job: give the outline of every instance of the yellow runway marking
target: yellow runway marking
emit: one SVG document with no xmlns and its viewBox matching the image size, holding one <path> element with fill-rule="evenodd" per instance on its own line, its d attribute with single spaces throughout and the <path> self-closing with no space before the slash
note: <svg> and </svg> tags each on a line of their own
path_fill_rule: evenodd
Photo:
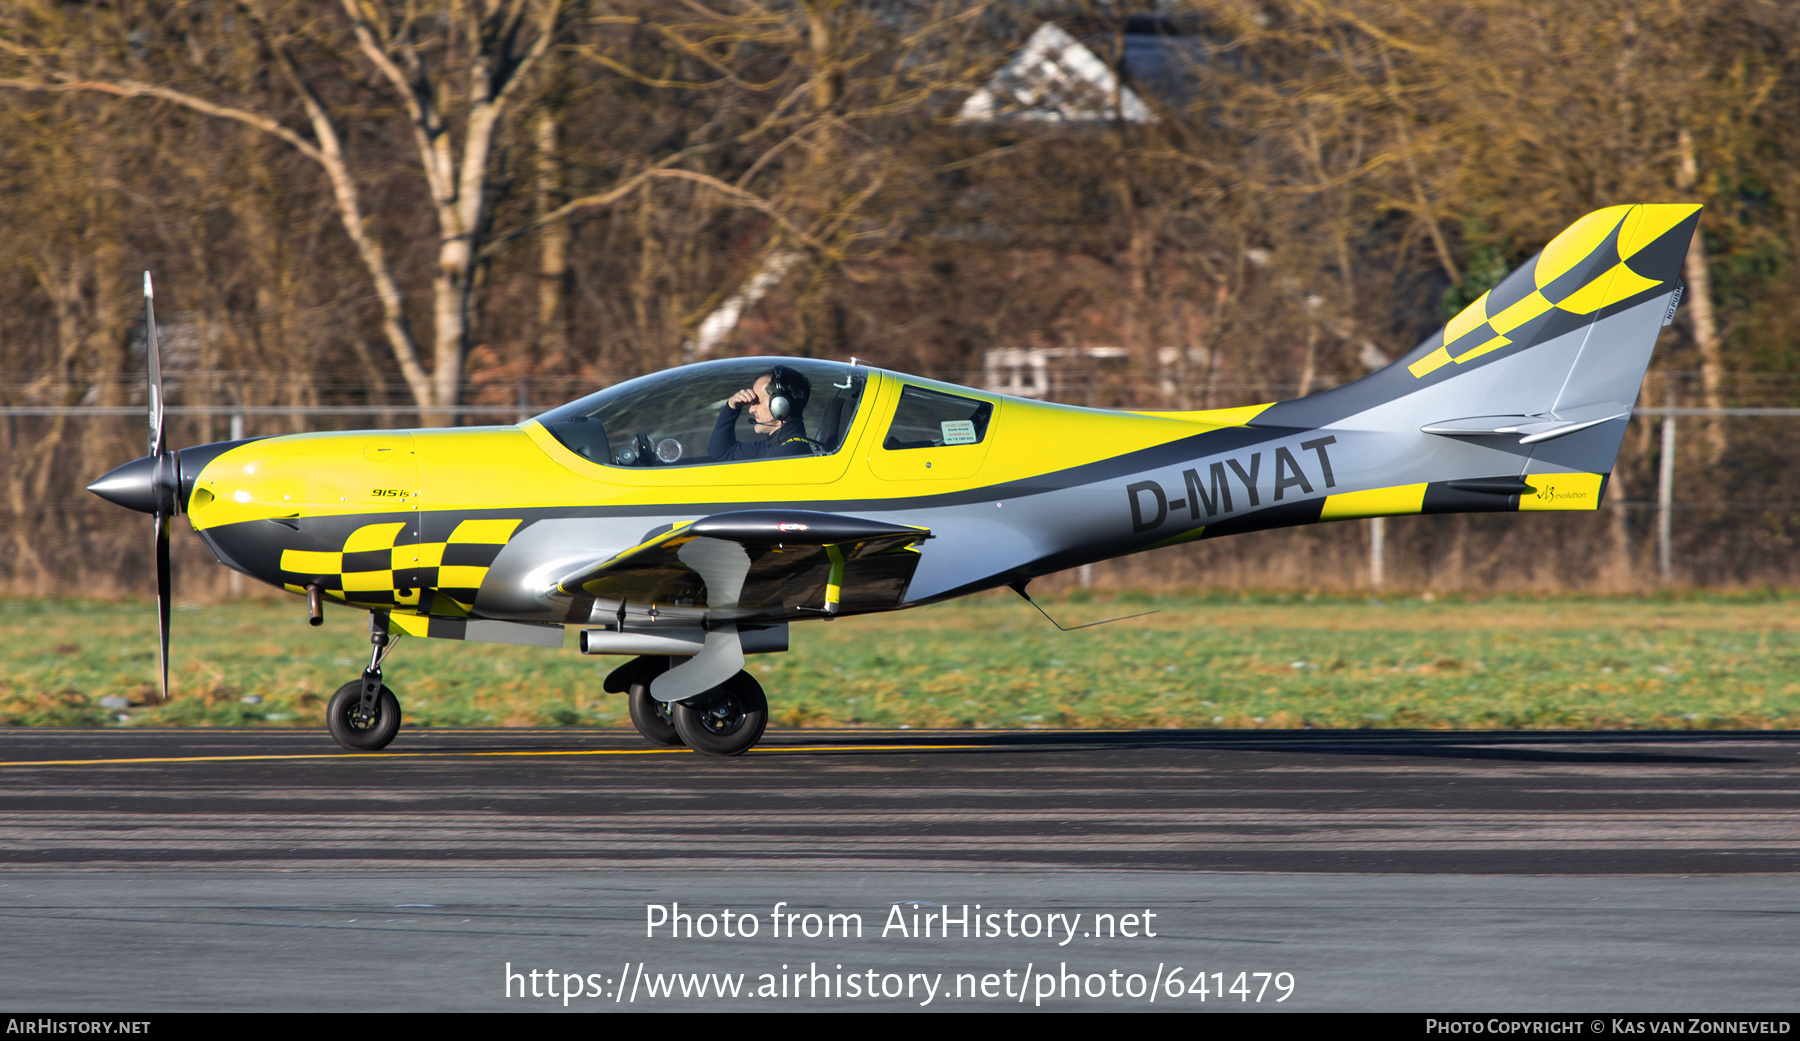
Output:
<svg viewBox="0 0 1800 1041">
<path fill-rule="evenodd" d="M 828 752 L 863 751 L 913 751 L 936 750 L 962 750 L 997 747 L 989 744 L 946 744 L 944 745 L 877 745 L 772 747 L 756 749 L 754 751 L 768 753 Z"/>
<path fill-rule="evenodd" d="M 296 760 L 486 757 L 633 755 L 683 754 L 691 752 L 686 748 L 651 749 L 485 751 L 360 752 L 130 758 L 67 760 L 14 761 L 0 762 L 0 767 L 71 766 Z M 752 750 L 756 753 L 955 750 L 993 747 L 988 745 L 956 744 L 952 745 L 867 745 L 772 747 Z"/>
</svg>

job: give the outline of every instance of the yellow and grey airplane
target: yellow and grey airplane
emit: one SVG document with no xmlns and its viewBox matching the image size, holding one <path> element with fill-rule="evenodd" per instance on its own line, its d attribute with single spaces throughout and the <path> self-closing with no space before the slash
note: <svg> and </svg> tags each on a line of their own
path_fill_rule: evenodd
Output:
<svg viewBox="0 0 1800 1041">
<path fill-rule="evenodd" d="M 1671 322 L 1683 289 L 1679 274 L 1700 210 L 1696 205 L 1617 205 L 1587 215 L 1398 362 L 1347 385 L 1287 402 L 1211 411 L 1118 413 L 1014 398 L 859 365 L 798 358 L 715 360 L 629 380 L 514 426 L 316 433 L 231 441 L 175 451 L 164 446 L 159 358 L 150 317 L 150 455 L 115 469 L 90 487 L 108 500 L 155 515 L 163 687 L 168 690 L 169 519 L 181 512 L 223 565 L 305 597 L 315 626 L 327 601 L 371 612 L 370 666 L 329 700 L 328 727 L 339 744 L 362 751 L 386 747 L 401 724 L 398 702 L 382 681 L 382 664 L 396 635 L 559 646 L 574 627 L 582 653 L 634 656 L 605 679 L 605 690 L 628 694 L 632 719 L 648 741 L 720 755 L 741 754 L 759 740 L 768 714 L 763 690 L 743 668 L 745 654 L 785 651 L 791 622 L 905 608 L 1008 585 L 1086 563 L 1199 538 L 1338 519 L 1431 513 L 1597 509 L 1660 328 Z"/>
</svg>

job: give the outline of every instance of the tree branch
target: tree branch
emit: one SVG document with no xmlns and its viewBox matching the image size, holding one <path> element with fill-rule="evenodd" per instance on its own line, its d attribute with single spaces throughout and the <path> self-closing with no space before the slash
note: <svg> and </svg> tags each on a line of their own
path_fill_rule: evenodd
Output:
<svg viewBox="0 0 1800 1041">
<path fill-rule="evenodd" d="M 77 79 L 70 77 L 51 81 L 20 79 L 0 79 L 0 87 L 27 91 L 72 93 L 79 92 L 103 93 L 122 98 L 148 97 L 167 101 L 206 115 L 233 120 L 266 132 L 288 143 L 313 160 L 323 162 L 324 158 L 319 148 L 279 121 L 266 115 L 248 110 L 216 104 L 183 92 L 130 80 L 110 81 Z"/>
</svg>

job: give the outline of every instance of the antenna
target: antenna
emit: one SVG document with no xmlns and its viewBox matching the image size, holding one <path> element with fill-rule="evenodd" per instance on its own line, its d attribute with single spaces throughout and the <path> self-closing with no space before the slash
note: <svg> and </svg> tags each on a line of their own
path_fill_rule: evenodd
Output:
<svg viewBox="0 0 1800 1041">
<path fill-rule="evenodd" d="M 1066 632 L 1159 613 L 1159 609 L 1075 626 L 1063 626 L 1045 611 L 1025 590 L 1029 580 L 1010 583 L 1009 588 L 1038 610 L 1043 616 L 1059 629 Z"/>
</svg>

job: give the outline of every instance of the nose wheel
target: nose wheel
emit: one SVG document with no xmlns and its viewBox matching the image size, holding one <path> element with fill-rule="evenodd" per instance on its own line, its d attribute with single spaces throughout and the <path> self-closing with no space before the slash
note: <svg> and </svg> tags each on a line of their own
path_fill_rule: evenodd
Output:
<svg viewBox="0 0 1800 1041">
<path fill-rule="evenodd" d="M 353 751 L 375 751 L 386 747 L 396 736 L 401 720 L 398 700 L 391 690 L 379 681 L 378 675 L 375 680 L 377 689 L 372 705 L 364 705 L 364 680 L 358 680 L 345 684 L 336 691 L 328 703 L 327 714 L 328 730 L 335 741 L 345 749 Z"/>
<path fill-rule="evenodd" d="M 327 724 L 329 733 L 340 746 L 350 751 L 376 751 L 386 747 L 395 737 L 401 724 L 400 708 L 396 696 L 382 681 L 382 664 L 394 641 L 386 629 L 386 615 L 372 612 L 370 638 L 372 646 L 370 662 L 360 679 L 343 685 L 332 696 L 327 705 Z"/>
</svg>

